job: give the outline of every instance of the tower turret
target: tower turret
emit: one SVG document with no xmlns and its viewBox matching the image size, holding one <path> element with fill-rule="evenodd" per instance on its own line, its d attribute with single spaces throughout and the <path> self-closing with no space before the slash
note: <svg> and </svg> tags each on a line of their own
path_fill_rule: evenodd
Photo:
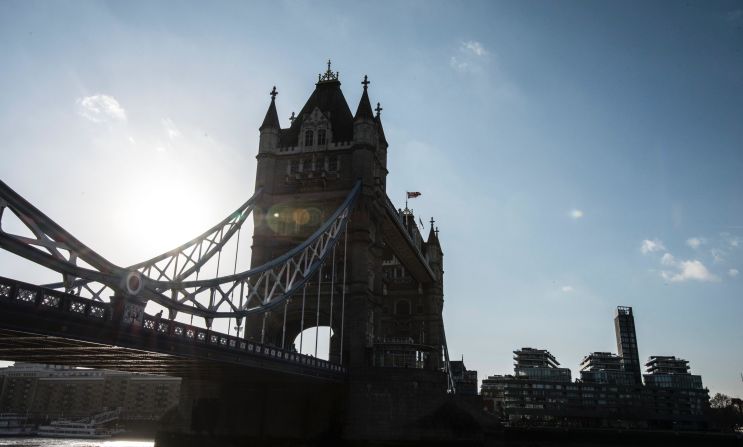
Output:
<svg viewBox="0 0 743 447">
<path fill-rule="evenodd" d="M 354 119 L 354 140 L 356 143 L 365 144 L 375 147 L 377 146 L 377 124 L 375 121 L 370 101 L 368 95 L 368 76 L 365 75 L 362 82 L 363 88 L 363 92 Z"/>
<path fill-rule="evenodd" d="M 260 133 L 259 146 L 259 154 L 271 151 L 277 148 L 279 141 L 280 125 L 275 104 L 275 98 L 278 93 L 275 86 L 270 93 L 271 97 L 271 102 L 268 109 L 262 124 L 259 129 Z"/>
</svg>

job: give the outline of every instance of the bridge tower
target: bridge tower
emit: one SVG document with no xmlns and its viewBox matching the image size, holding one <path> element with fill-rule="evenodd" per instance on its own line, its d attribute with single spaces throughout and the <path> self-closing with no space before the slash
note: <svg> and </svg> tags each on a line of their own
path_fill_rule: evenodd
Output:
<svg viewBox="0 0 743 447">
<path fill-rule="evenodd" d="M 388 146 L 381 120 L 381 108 L 378 103 L 375 114 L 369 97 L 368 78 L 364 76 L 362 96 L 353 115 L 342 92 L 338 73 L 331 72 L 329 63 L 327 71 L 319 76 L 314 90 L 298 114 L 292 113 L 290 127 L 281 129 L 276 104 L 277 89 L 271 90 L 271 101 L 261 127 L 257 160 L 256 189 L 263 189 L 254 217 L 252 265 L 257 266 L 277 257 L 304 241 L 339 205 L 359 179 L 362 183 L 362 189 L 348 227 L 345 303 L 340 302 L 342 285 L 336 280 L 331 324 L 330 301 L 332 266 L 329 262 L 321 275 L 319 288 L 316 280 L 308 284 L 304 298 L 296 296 L 286 309 L 279 308 L 269 314 L 250 318 L 245 324 L 247 338 L 286 347 L 304 329 L 314 327 L 319 319 L 321 326 L 333 325 L 330 360 L 341 361 L 349 367 L 390 366 L 395 365 L 411 367 L 425 357 L 429 368 L 440 368 L 441 353 L 425 353 L 413 345 L 442 346 L 441 322 L 442 296 L 442 252 L 433 228 L 427 241 L 423 240 L 410 210 L 394 211 L 402 227 L 394 229 L 389 212 L 390 205 L 386 195 L 387 159 Z M 414 277 L 394 252 L 402 250 L 406 252 L 403 257 L 411 258 L 416 250 L 425 256 L 424 263 L 416 259 L 418 277 Z M 339 252 L 335 268 L 336 279 L 342 275 L 341 257 Z M 401 228 L 407 233 L 407 242 L 400 234 L 388 238 L 390 232 L 399 232 Z M 394 247 L 406 243 L 412 243 L 412 247 Z M 320 291 L 319 312 L 317 303 L 318 287 Z M 408 350 L 408 354 L 400 355 L 399 349 Z"/>
<path fill-rule="evenodd" d="M 368 78 L 364 76 L 360 101 L 353 115 L 343 94 L 338 73 L 331 71 L 330 61 L 326 72 L 319 76 L 314 90 L 298 114 L 291 113 L 289 128 L 282 128 L 278 119 L 276 87 L 271 92 L 271 102 L 261 125 L 255 186 L 262 191 L 254 216 L 252 266 L 258 266 L 297 246 L 318 228 L 346 197 L 358 180 L 362 188 L 348 224 L 347 239 L 338 243 L 335 270 L 329 261 L 321 274 L 307 285 L 306 293 L 294 296 L 289 304 L 265 314 L 248 317 L 245 322 L 246 339 L 287 347 L 302 330 L 316 326 L 331 326 L 330 361 L 341 362 L 349 371 L 346 432 L 363 438 L 381 426 L 370 423 L 372 419 L 383 420 L 382 426 L 391 426 L 392 419 L 413 420 L 430 411 L 445 396 L 447 384 L 444 372 L 443 291 L 443 255 L 432 219 L 428 237 L 424 240 L 411 209 L 395 209 L 386 194 L 387 160 L 388 145 L 381 120 L 381 106 L 372 109 Z M 340 259 L 347 259 L 345 285 L 338 281 L 343 269 Z M 334 273 L 336 278 L 334 286 L 330 278 Z"/>
</svg>

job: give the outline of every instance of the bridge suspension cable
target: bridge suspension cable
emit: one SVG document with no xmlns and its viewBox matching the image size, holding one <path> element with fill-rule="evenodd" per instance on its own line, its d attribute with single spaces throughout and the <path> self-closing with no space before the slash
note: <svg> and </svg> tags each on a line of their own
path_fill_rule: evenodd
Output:
<svg viewBox="0 0 743 447">
<path fill-rule="evenodd" d="M 237 233 L 255 206 L 260 190 L 232 214 L 206 232 L 173 250 L 127 268 L 116 266 L 83 244 L 2 182 L 0 182 L 0 247 L 63 274 L 63 282 L 44 286 L 79 295 L 86 291 L 94 299 L 101 300 L 107 288 L 118 294 L 152 301 L 168 309 L 172 318 L 178 312 L 204 317 L 209 327 L 213 318 L 242 318 L 250 314 L 266 312 L 283 303 L 308 282 L 321 267 L 345 229 L 361 185 L 359 181 L 335 212 L 310 236 L 302 243 L 281 256 L 253 269 L 229 275 L 208 279 L 198 278 L 202 267 L 217 254 L 217 263 L 221 262 L 221 251 L 233 235 Z M 8 233 L 2 230 L 2 216 L 7 207 L 35 235 L 35 239 Z M 89 268 L 77 264 L 78 259 L 83 261 Z M 239 300 L 235 303 L 234 296 L 239 289 Z"/>
</svg>

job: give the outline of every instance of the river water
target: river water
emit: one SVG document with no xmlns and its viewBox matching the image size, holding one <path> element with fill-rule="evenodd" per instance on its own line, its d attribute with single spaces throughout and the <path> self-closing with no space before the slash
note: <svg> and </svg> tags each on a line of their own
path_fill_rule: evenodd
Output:
<svg viewBox="0 0 743 447">
<path fill-rule="evenodd" d="M 154 440 L 139 440 L 135 441 L 123 440 L 87 440 L 65 439 L 35 438 L 0 438 L 0 446 L 27 447 L 154 447 Z"/>
</svg>

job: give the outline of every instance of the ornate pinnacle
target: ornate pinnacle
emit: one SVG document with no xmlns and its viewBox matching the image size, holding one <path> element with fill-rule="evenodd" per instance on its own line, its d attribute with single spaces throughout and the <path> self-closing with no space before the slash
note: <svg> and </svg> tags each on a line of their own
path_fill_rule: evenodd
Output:
<svg viewBox="0 0 743 447">
<path fill-rule="evenodd" d="M 325 73 L 321 75 L 322 74 L 318 74 L 318 84 L 319 82 L 328 81 L 337 81 L 339 78 L 339 72 L 337 72 L 333 73 L 331 69 L 331 63 L 330 58 L 327 63 L 327 69 Z"/>
<path fill-rule="evenodd" d="M 364 79 L 361 83 L 364 87 L 362 87 L 366 90 L 368 86 L 369 83 L 370 85 L 370 81 L 368 81 L 368 76 L 366 75 L 365 74 Z"/>
<path fill-rule="evenodd" d="M 377 106 L 374 110 L 375 110 L 377 114 L 376 115 L 377 119 L 378 118 L 380 117 L 380 113 L 383 109 L 380 104 L 378 101 Z"/>
<path fill-rule="evenodd" d="M 289 119 L 292 124 L 293 122 L 296 118 L 295 116 L 295 112 L 292 112 L 291 117 L 290 115 Z"/>
<path fill-rule="evenodd" d="M 273 88 L 271 92 L 270 93 L 271 98 L 272 96 L 272 101 L 276 99 L 275 98 L 278 93 L 277 89 L 276 91 L 276 86 L 273 86 Z"/>
</svg>

